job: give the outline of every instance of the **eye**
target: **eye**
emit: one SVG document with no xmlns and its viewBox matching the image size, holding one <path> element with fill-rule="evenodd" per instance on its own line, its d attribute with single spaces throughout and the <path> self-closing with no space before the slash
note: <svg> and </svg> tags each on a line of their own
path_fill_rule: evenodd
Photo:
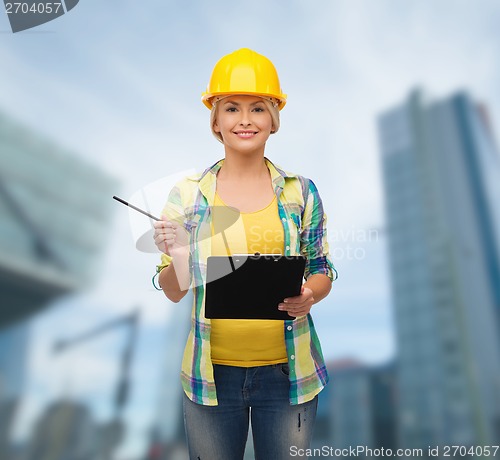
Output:
<svg viewBox="0 0 500 460">
<path fill-rule="evenodd" d="M 253 111 L 258 112 L 263 112 L 266 110 L 262 107 L 255 107 L 253 110 Z"/>
<path fill-rule="evenodd" d="M 227 107 L 225 111 L 228 112 L 236 112 L 237 110 L 237 108 L 233 106 L 228 106 L 230 107 Z"/>
</svg>

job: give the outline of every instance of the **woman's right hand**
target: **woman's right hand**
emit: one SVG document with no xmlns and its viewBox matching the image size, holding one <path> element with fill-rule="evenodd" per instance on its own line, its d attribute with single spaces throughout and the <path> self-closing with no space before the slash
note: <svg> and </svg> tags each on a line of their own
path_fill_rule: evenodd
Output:
<svg viewBox="0 0 500 460">
<path fill-rule="evenodd" d="M 160 251 L 169 255 L 170 255 L 181 250 L 186 251 L 189 249 L 188 233 L 180 224 L 174 221 L 168 220 L 166 216 L 162 216 L 161 220 L 153 222 L 154 230 L 154 238 L 155 244 Z"/>
</svg>

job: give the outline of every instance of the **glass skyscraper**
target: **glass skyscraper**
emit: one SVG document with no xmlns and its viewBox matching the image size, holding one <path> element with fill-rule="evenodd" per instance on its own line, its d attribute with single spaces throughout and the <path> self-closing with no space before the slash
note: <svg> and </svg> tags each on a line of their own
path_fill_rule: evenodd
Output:
<svg viewBox="0 0 500 460">
<path fill-rule="evenodd" d="M 104 247 L 108 236 L 113 191 L 117 185 L 117 181 L 107 174 L 78 156 L 4 114 L 0 114 L 0 330 L 6 325 L 24 318 L 44 308 L 50 300 L 88 284 L 97 277 L 98 256 Z"/>
<path fill-rule="evenodd" d="M 426 453 L 428 446 L 460 445 L 470 446 L 499 444 L 500 438 L 500 186 L 500 159 L 485 109 L 477 104 L 464 92 L 439 101 L 431 101 L 420 91 L 414 91 L 403 104 L 382 114 L 378 123 L 383 168 L 392 288 L 397 340 L 399 401 L 398 412 L 399 446 L 405 448 L 423 448 Z"/>
<path fill-rule="evenodd" d="M 356 449 L 360 447 L 372 449 L 390 449 L 395 452 L 396 445 L 395 438 L 395 419 L 394 414 L 397 391 L 395 381 L 396 364 L 392 362 L 382 365 L 366 365 L 351 359 L 343 359 L 328 363 L 328 368 L 332 382 L 322 393 L 327 393 L 327 402 L 325 406 L 328 411 L 330 435 L 324 444 L 331 444 L 337 449 Z M 372 456 L 366 449 L 357 451 L 357 455 L 361 458 L 368 458 Z M 318 417 L 315 430 L 316 432 L 319 419 Z"/>
<path fill-rule="evenodd" d="M 8 116 L 0 112 L 0 459 L 8 458 L 9 439 L 17 408 L 23 396 L 29 344 L 29 318 L 47 308 L 51 300 L 85 286 L 96 278 L 99 255 L 106 243 L 110 218 L 111 198 L 118 182 L 108 174 Z"/>
<path fill-rule="evenodd" d="M 27 323 L 22 323 L 0 331 L 0 460 L 7 458 L 7 453 L 10 447 L 10 430 L 25 387 L 27 370 L 27 355 L 29 343 L 29 327 Z"/>
</svg>

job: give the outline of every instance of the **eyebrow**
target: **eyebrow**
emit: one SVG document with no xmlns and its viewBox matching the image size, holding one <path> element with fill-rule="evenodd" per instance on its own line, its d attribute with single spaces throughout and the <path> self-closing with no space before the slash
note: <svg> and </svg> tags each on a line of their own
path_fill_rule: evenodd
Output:
<svg viewBox="0 0 500 460">
<path fill-rule="evenodd" d="M 232 105 L 240 106 L 240 103 L 234 102 L 236 101 L 228 100 L 224 102 L 226 103 L 224 104 L 234 104 Z M 259 100 L 250 104 L 251 106 L 264 102 L 261 100 Z"/>
</svg>

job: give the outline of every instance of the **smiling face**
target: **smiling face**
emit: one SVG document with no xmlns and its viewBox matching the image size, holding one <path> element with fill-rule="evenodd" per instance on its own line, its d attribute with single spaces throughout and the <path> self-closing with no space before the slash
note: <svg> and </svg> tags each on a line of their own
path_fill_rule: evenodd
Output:
<svg viewBox="0 0 500 460">
<path fill-rule="evenodd" d="M 263 152 L 267 140 L 273 129 L 273 121 L 268 107 L 261 97 L 245 95 L 235 95 L 226 97 L 221 100 L 217 103 L 217 110 L 216 119 L 213 125 L 213 130 L 221 135 L 226 149 L 226 151 L 251 152 L 256 151 Z"/>
</svg>

